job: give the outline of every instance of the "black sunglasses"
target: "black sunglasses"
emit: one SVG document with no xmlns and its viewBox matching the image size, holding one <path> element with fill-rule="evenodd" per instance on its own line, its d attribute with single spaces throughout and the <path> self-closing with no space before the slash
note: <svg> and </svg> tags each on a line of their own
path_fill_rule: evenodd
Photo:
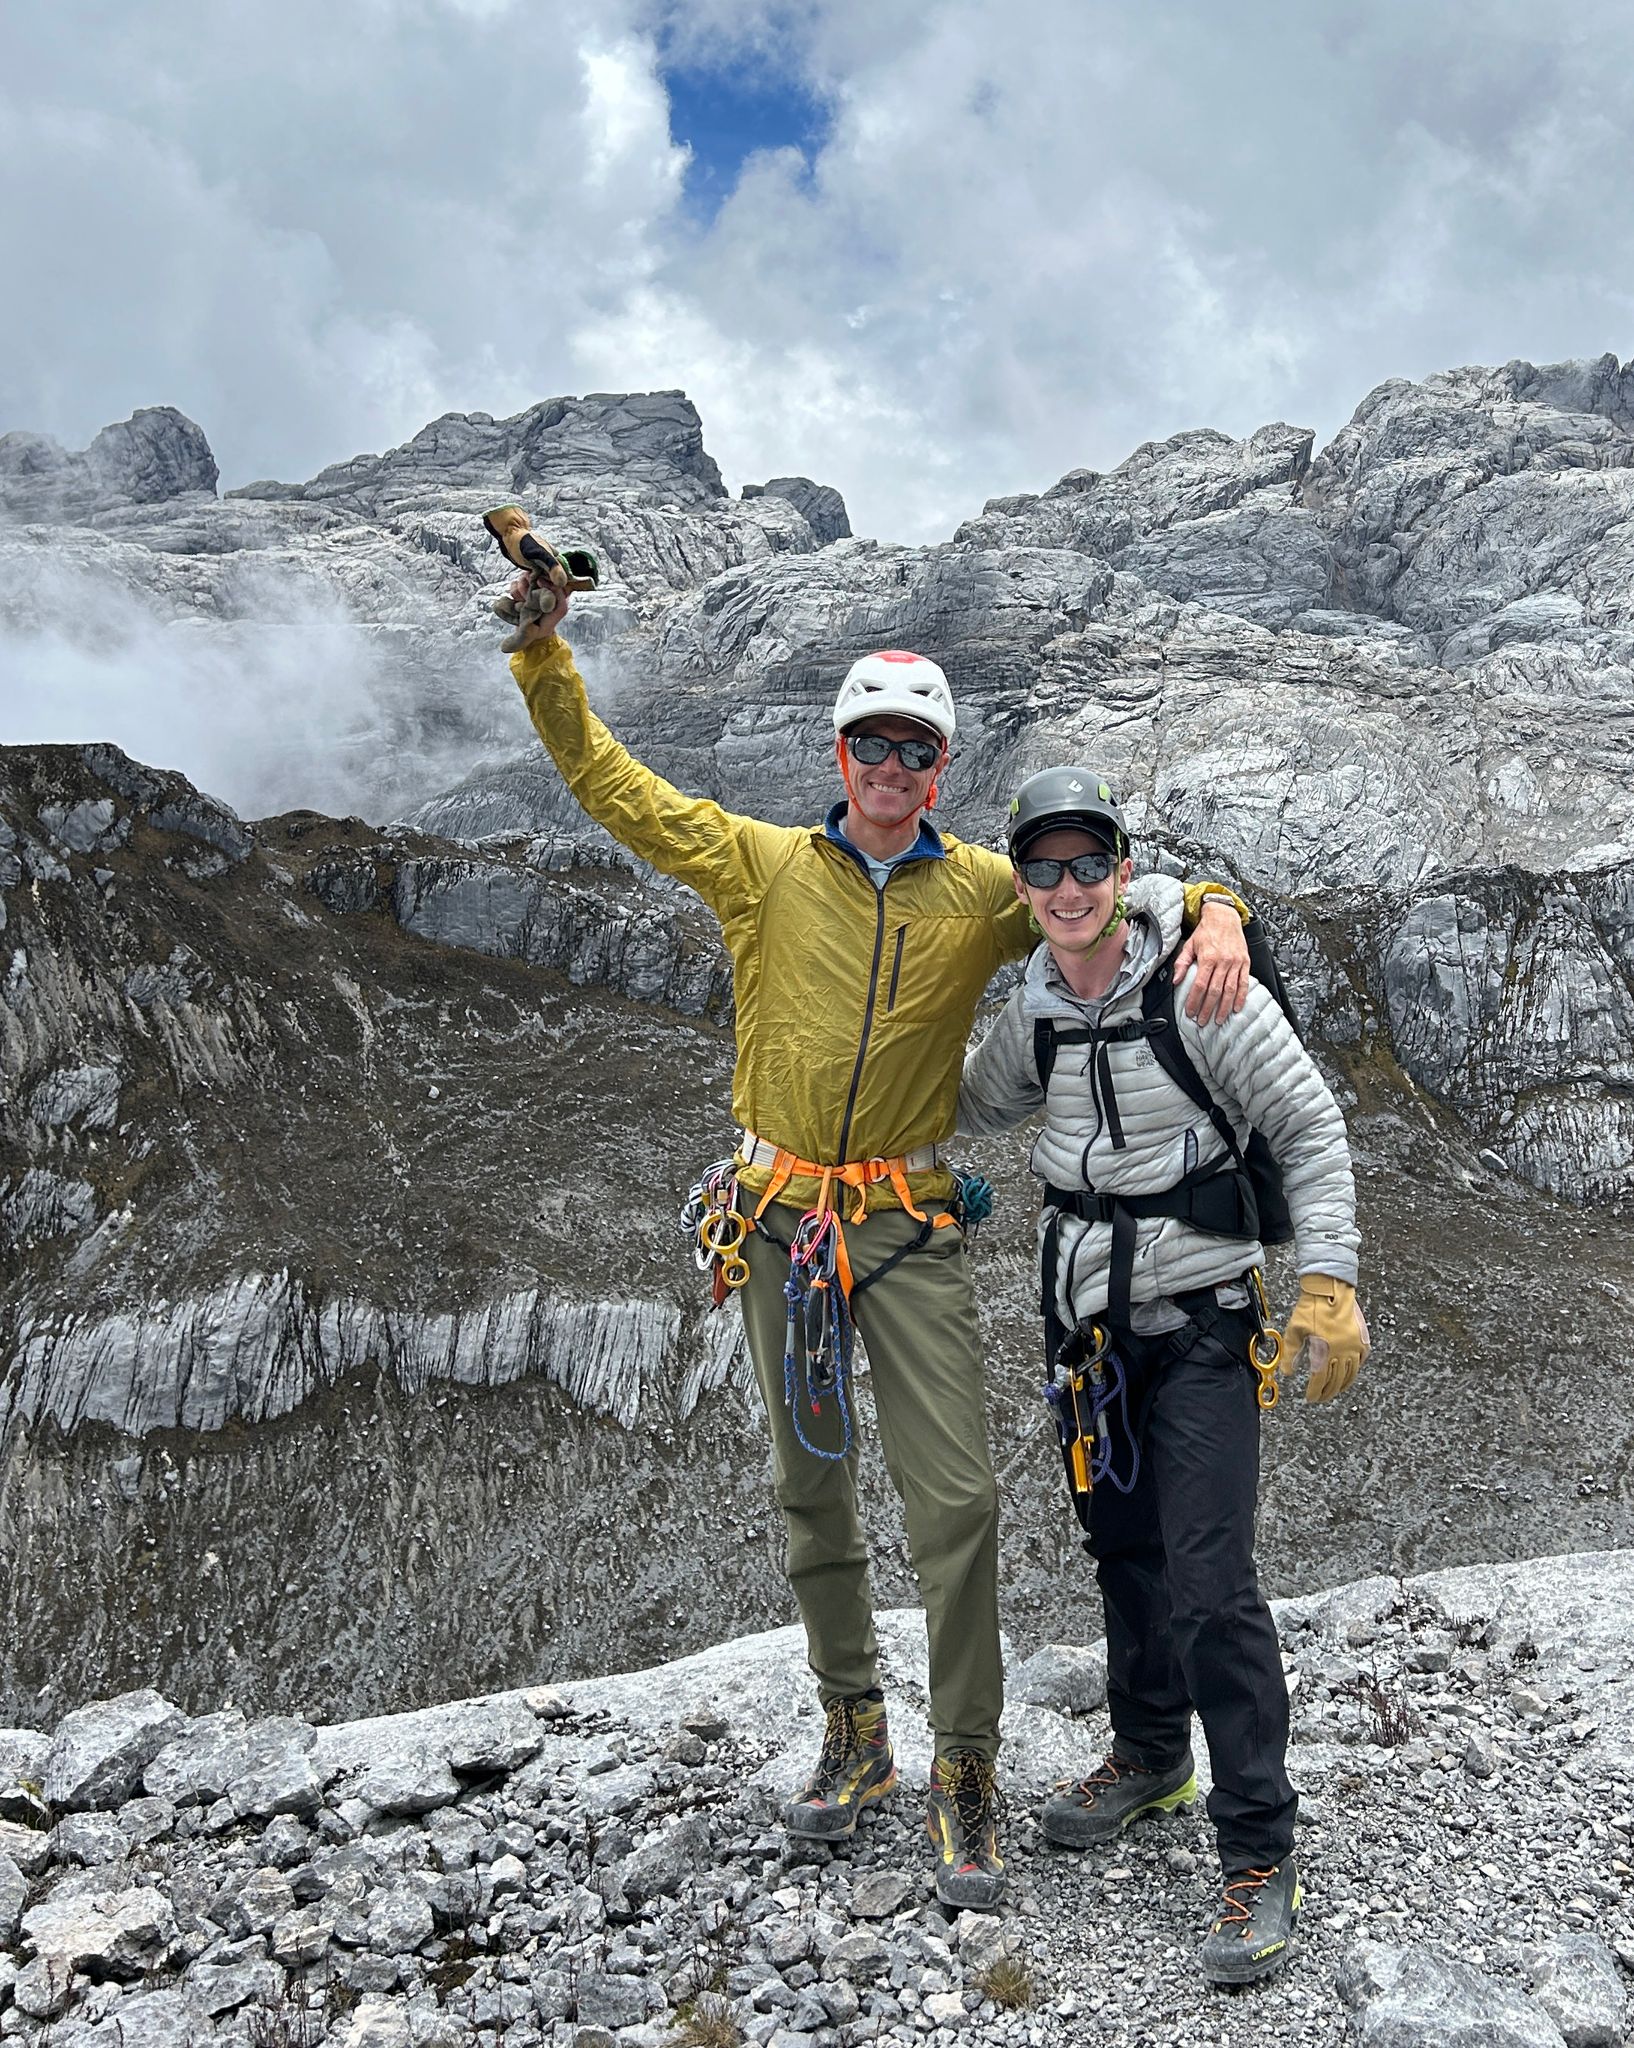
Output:
<svg viewBox="0 0 1634 2048">
<path fill-rule="evenodd" d="M 878 734 L 847 734 L 847 744 L 856 759 L 866 765 L 880 765 L 894 753 L 906 770 L 918 773 L 933 767 L 941 755 L 940 744 L 920 739 L 893 740 Z"/>
<path fill-rule="evenodd" d="M 1044 857 L 1022 859 L 1016 864 L 1027 886 L 1044 891 L 1058 887 L 1065 873 L 1070 873 L 1077 882 L 1086 887 L 1101 883 L 1114 871 L 1116 860 L 1114 855 L 1104 852 L 1090 852 L 1066 860 Z"/>
</svg>

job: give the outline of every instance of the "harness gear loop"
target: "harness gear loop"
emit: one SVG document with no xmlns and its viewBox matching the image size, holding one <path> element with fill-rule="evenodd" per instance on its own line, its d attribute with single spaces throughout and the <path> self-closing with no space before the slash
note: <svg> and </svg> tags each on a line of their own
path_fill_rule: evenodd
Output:
<svg viewBox="0 0 1634 2048">
<path fill-rule="evenodd" d="M 713 1305 L 719 1307 L 727 1291 L 741 1288 L 749 1280 L 749 1267 L 741 1252 L 751 1224 L 738 1207 L 738 1186 L 734 1161 L 727 1159 L 712 1163 L 693 1185 L 680 1215 L 680 1228 L 694 1240 L 694 1262 L 700 1271 L 712 1272 Z"/>
<path fill-rule="evenodd" d="M 1140 1471 L 1140 1451 L 1129 1417 L 1127 1372 L 1120 1356 L 1113 1348 L 1111 1331 L 1098 1322 L 1078 1323 L 1051 1361 L 1043 1392 L 1054 1417 L 1074 1509 L 1086 1532 L 1090 1526 L 1090 1498 L 1096 1485 L 1107 1481 L 1124 1495 L 1132 1491 Z M 1125 1478 L 1115 1471 L 1111 1413 L 1115 1406 L 1122 1417 L 1122 1433 L 1130 1448 L 1129 1472 Z M 1057 1379 L 1057 1364 L 1065 1376 Z"/>
</svg>

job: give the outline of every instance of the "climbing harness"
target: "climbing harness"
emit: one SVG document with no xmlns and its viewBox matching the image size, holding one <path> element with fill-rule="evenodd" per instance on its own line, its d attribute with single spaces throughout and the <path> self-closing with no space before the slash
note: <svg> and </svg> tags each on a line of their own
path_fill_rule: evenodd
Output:
<svg viewBox="0 0 1634 2048">
<path fill-rule="evenodd" d="M 1108 1330 L 1098 1323 L 1079 1324 L 1052 1360 L 1042 1393 L 1052 1412 L 1063 1457 L 1073 1505 L 1083 1526 L 1089 1529 L 1089 1499 L 1096 1484 L 1109 1483 L 1124 1495 L 1132 1491 L 1140 1471 L 1140 1452 L 1128 1413 L 1128 1380 L 1123 1361 L 1112 1348 Z M 1115 1408 L 1121 1418 L 1122 1434 L 1130 1449 L 1129 1470 L 1121 1477 L 1115 1468 L 1110 1416 Z"/>
<path fill-rule="evenodd" d="M 712 1273 L 715 1305 L 750 1279 L 744 1251 L 750 1231 L 782 1252 L 781 1240 L 762 1219 L 779 1194 L 797 1176 L 818 1181 L 817 1201 L 798 1218 L 787 1252 L 790 1273 L 783 1289 L 788 1311 L 784 1363 L 784 1395 L 798 1442 L 812 1455 L 837 1462 L 850 1454 L 854 1433 L 851 1380 L 856 1334 L 852 1300 L 929 1242 L 936 1229 L 958 1227 L 968 1243 L 994 1207 L 994 1190 L 985 1176 L 946 1165 L 937 1146 L 928 1145 L 902 1155 L 830 1166 L 807 1161 L 745 1130 L 737 1157 L 715 1162 L 698 1177 L 680 1214 L 681 1229 L 692 1240 L 696 1266 Z M 913 1236 L 860 1278 L 853 1276 L 845 1228 L 866 1220 L 869 1188 L 889 1183 L 903 1211 L 919 1225 Z M 929 1215 L 913 1203 L 906 1176 L 940 1168 L 952 1174 L 956 1188 L 947 1209 Z M 828 1399 L 834 1400 L 840 1423 L 840 1447 L 827 1449 L 810 1440 L 804 1416 L 820 1416 Z M 772 1175 L 750 1216 L 740 1204 L 739 1172 L 742 1167 L 769 1167 Z M 843 1188 L 855 1197 L 844 1219 L 836 1203 Z"/>
<path fill-rule="evenodd" d="M 1284 1350 L 1282 1335 L 1272 1323 L 1261 1269 L 1255 1267 L 1246 1276 L 1246 1283 L 1258 1327 L 1248 1343 L 1248 1359 L 1257 1377 L 1256 1399 L 1260 1410 L 1268 1412 L 1278 1404 L 1278 1373 Z"/>
<path fill-rule="evenodd" d="M 713 1305 L 719 1307 L 729 1290 L 741 1288 L 749 1279 L 749 1267 L 741 1252 L 747 1238 L 750 1223 L 738 1208 L 738 1188 L 735 1163 L 730 1157 L 706 1168 L 690 1191 L 680 1217 L 681 1230 L 694 1240 L 694 1264 L 712 1274 Z"/>
</svg>

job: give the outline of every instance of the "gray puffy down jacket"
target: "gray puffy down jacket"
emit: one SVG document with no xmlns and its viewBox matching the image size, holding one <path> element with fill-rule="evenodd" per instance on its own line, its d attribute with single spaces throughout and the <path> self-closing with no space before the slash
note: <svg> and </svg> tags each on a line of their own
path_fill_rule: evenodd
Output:
<svg viewBox="0 0 1634 2048">
<path fill-rule="evenodd" d="M 1353 1181 L 1343 1116 L 1325 1080 L 1268 991 L 1251 982 L 1245 1008 L 1224 1022 L 1199 1027 L 1184 1015 L 1185 983 L 1175 989 L 1176 1020 L 1187 1054 L 1236 1129 L 1241 1144 L 1252 1126 L 1262 1132 L 1282 1169 L 1300 1269 L 1356 1283 L 1358 1246 Z M 1032 1149 L 1032 1169 L 1042 1180 L 1057 1187 L 1134 1195 L 1168 1190 L 1190 1169 L 1230 1156 L 1204 1112 L 1171 1080 L 1144 1039 L 1110 1046 L 1109 1067 L 1125 1144 L 1115 1149 L 1089 1076 L 1088 1047 L 1062 1045 L 1056 1058 L 1046 1122 Z M 1182 891 L 1164 878 L 1148 877 L 1133 886 L 1125 965 L 1100 1013 L 1071 994 L 1043 946 L 1031 957 L 1022 982 L 983 1041 L 966 1056 L 959 1108 L 960 1132 L 981 1136 L 1022 1122 L 1045 1107 L 1035 1064 L 1034 1019 L 1048 1014 L 1065 1030 L 1140 1018 L 1142 986 L 1181 942 Z M 1138 1303 L 1232 1280 L 1262 1259 L 1259 1243 L 1207 1234 L 1178 1218 L 1146 1218 L 1138 1224 L 1131 1296 Z M 1068 1325 L 1106 1312 L 1112 1226 L 1067 1215 L 1061 1222 L 1057 1309 Z"/>
</svg>

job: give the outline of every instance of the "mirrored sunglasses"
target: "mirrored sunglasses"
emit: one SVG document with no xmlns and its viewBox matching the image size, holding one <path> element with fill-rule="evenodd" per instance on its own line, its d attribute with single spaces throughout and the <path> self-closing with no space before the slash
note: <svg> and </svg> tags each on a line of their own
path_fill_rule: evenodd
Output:
<svg viewBox="0 0 1634 2048">
<path fill-rule="evenodd" d="M 1113 871 L 1116 864 L 1114 855 L 1104 852 L 1089 852 L 1065 861 L 1056 858 L 1040 857 L 1024 859 L 1017 864 L 1027 886 L 1043 891 L 1052 890 L 1060 884 L 1064 874 L 1069 872 L 1080 885 L 1087 887 L 1103 882 Z"/>
<path fill-rule="evenodd" d="M 920 773 L 934 766 L 942 750 L 937 743 L 918 739 L 893 740 L 878 734 L 847 734 L 847 744 L 856 759 L 866 765 L 880 765 L 894 753 L 909 772 Z"/>
</svg>

